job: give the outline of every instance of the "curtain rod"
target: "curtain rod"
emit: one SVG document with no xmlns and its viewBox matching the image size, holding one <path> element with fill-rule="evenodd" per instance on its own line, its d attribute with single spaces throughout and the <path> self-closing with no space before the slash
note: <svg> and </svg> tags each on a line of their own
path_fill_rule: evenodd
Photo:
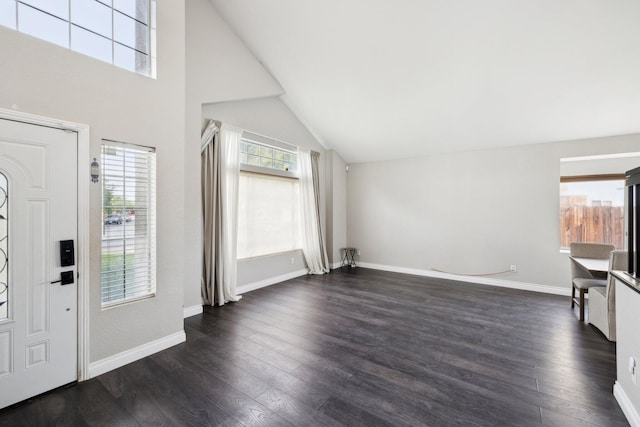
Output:
<svg viewBox="0 0 640 427">
<path fill-rule="evenodd" d="M 277 144 L 282 144 L 287 146 L 292 147 L 292 151 L 297 151 L 300 147 L 297 145 L 271 137 L 265 135 L 257 132 L 252 131 L 228 122 L 222 122 L 215 120 L 211 119 L 206 119 L 207 123 L 213 120 L 219 129 L 224 123 L 243 129 L 243 134 L 246 133 L 257 136 L 276 143 Z M 309 149 L 311 152 L 320 155 L 320 153 L 314 150 Z"/>
<path fill-rule="evenodd" d="M 247 130 L 243 130 L 243 138 L 259 143 L 271 145 L 277 147 L 291 151 L 298 151 L 299 146 L 270 137 L 257 133 Z"/>
<path fill-rule="evenodd" d="M 219 121 L 211 120 L 207 120 L 207 123 L 203 132 L 201 136 L 201 154 L 213 139 L 214 134 L 219 131 L 221 124 Z"/>
</svg>

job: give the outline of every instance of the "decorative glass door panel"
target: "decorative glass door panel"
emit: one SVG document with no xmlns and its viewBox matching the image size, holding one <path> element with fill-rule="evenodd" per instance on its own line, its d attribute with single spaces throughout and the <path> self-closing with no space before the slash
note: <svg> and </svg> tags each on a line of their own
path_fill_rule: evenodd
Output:
<svg viewBox="0 0 640 427">
<path fill-rule="evenodd" d="M 0 321 L 4 320 L 8 318 L 8 300 L 9 294 L 8 271 L 8 182 L 6 176 L 0 172 Z"/>
</svg>

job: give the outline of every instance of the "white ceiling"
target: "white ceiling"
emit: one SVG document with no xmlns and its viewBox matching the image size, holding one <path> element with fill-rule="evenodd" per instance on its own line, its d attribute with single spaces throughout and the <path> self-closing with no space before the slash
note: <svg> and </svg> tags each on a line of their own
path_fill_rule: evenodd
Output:
<svg viewBox="0 0 640 427">
<path fill-rule="evenodd" d="M 335 149 L 349 163 L 410 157 L 453 151 L 470 150 L 640 132 L 640 0 L 211 0 L 216 9 L 285 90 L 284 102 L 326 147 Z"/>
</svg>

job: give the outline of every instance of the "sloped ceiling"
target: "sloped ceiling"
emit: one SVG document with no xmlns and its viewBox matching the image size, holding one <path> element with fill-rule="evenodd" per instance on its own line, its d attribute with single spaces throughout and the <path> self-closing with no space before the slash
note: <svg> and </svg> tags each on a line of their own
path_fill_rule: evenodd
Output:
<svg viewBox="0 0 640 427">
<path fill-rule="evenodd" d="M 448 152 L 640 132 L 640 1 L 636 0 L 403 0 L 399 1 L 383 0 L 210 0 L 218 12 L 284 89 L 283 100 L 321 142 L 337 151 L 348 163 L 402 158 Z"/>
<path fill-rule="evenodd" d="M 189 0 L 186 4 L 186 61 L 187 89 L 190 99 L 196 99 L 199 108 L 201 104 L 281 95 L 285 92 L 248 49 L 207 0 Z"/>
</svg>

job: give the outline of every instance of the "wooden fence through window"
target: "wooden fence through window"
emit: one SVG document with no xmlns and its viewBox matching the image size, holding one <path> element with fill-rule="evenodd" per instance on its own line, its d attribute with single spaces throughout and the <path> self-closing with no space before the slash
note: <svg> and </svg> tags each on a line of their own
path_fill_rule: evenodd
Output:
<svg viewBox="0 0 640 427">
<path fill-rule="evenodd" d="M 569 207 L 562 207 L 560 211 L 561 243 L 561 248 L 568 248 L 571 242 L 588 242 L 613 244 L 618 249 L 624 248 L 624 207 L 602 206 L 571 206 Z"/>
</svg>

